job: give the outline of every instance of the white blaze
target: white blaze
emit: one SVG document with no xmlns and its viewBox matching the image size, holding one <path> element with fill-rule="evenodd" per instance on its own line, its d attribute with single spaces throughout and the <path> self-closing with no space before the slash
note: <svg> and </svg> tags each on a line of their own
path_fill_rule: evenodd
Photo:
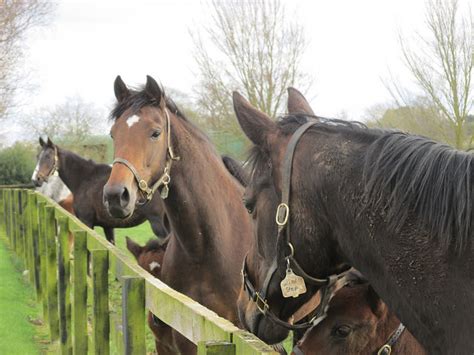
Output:
<svg viewBox="0 0 474 355">
<path fill-rule="evenodd" d="M 139 122 L 140 118 L 140 117 L 136 115 L 133 115 L 129 117 L 126 121 L 127 124 L 129 128 L 132 127 L 135 123 Z"/>
<path fill-rule="evenodd" d="M 161 265 L 158 262 L 154 261 L 149 264 L 150 271 L 152 271 L 156 268 L 160 268 Z"/>
</svg>

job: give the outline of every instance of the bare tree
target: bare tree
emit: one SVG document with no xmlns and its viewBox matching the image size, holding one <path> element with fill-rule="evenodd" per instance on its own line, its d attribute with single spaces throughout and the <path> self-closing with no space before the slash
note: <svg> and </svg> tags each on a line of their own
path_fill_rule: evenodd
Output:
<svg viewBox="0 0 474 355">
<path fill-rule="evenodd" d="M 20 68 L 24 54 L 24 42 L 27 34 L 32 28 L 47 24 L 51 18 L 54 9 L 54 5 L 51 1 L 45 0 L 0 0 L 0 119 L 5 118 L 8 112 L 12 107 L 15 93 L 23 84 Z"/>
<path fill-rule="evenodd" d="M 195 46 L 194 56 L 199 70 L 199 84 L 195 90 L 199 109 L 206 120 L 205 124 L 212 129 L 240 134 L 233 113 L 230 93 L 234 90 L 238 90 L 248 97 L 251 103 L 272 117 L 283 111 L 283 102 L 287 87 L 295 86 L 303 90 L 308 89 L 312 82 L 311 77 L 301 70 L 301 61 L 307 45 L 303 28 L 294 17 L 290 17 L 280 0 L 253 0 L 249 1 L 233 0 L 223 1 L 213 0 L 208 4 L 211 22 L 197 33 L 191 33 Z"/>
<path fill-rule="evenodd" d="M 66 139 L 72 144 L 83 142 L 85 138 L 93 134 L 106 134 L 106 115 L 91 103 L 84 102 L 82 98 L 76 96 L 68 99 L 63 103 L 53 107 L 45 107 L 41 108 L 26 118 L 25 117 L 24 124 L 25 128 L 29 130 L 35 135 L 42 135 L 47 136 L 54 140 L 62 140 Z"/>
<path fill-rule="evenodd" d="M 427 5 L 426 21 L 427 31 L 426 35 L 418 33 L 414 41 L 400 35 L 401 48 L 404 61 L 417 86 L 425 97 L 429 100 L 430 104 L 447 123 L 450 131 L 446 136 L 446 140 L 456 148 L 463 149 L 471 145 L 473 137 L 467 127 L 469 114 L 473 107 L 473 87 L 472 82 L 474 62 L 474 26 L 471 9 L 463 15 L 460 10 L 458 0 L 428 0 Z M 393 81 L 386 85 L 393 97 L 403 106 L 410 106 L 409 97 L 402 87 Z"/>
</svg>

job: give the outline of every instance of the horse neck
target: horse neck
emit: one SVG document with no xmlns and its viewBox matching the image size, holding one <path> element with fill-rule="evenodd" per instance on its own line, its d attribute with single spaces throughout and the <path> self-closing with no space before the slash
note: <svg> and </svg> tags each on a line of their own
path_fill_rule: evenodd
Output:
<svg viewBox="0 0 474 355">
<path fill-rule="evenodd" d="M 241 202 L 242 190 L 226 170 L 219 155 L 203 133 L 187 122 L 178 119 L 173 126 L 173 146 L 180 156 L 180 160 L 173 163 L 171 170 L 171 179 L 169 196 L 164 201 L 166 212 L 179 245 L 187 256 L 195 261 L 205 258 L 210 258 L 210 253 L 216 251 L 219 256 L 225 257 L 226 250 L 230 250 L 229 246 L 246 250 L 246 240 L 250 230 L 248 216 Z"/>
<path fill-rule="evenodd" d="M 80 189 L 81 185 L 86 179 L 93 169 L 91 161 L 85 159 L 69 151 L 62 149 L 58 148 L 59 169 L 58 170 L 60 178 L 73 194 L 76 194 L 79 189 Z"/>
</svg>

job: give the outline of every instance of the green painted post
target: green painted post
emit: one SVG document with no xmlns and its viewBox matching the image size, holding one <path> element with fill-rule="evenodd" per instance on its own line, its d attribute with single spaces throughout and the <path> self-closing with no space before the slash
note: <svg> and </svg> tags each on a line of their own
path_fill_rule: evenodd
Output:
<svg viewBox="0 0 474 355">
<path fill-rule="evenodd" d="M 4 202 L 5 204 L 4 197 L 4 189 L 0 189 L 0 219 L 1 223 L 0 228 L 4 231 L 6 231 L 5 226 L 6 228 L 5 219 L 5 207 Z"/>
<path fill-rule="evenodd" d="M 87 354 L 88 343 L 87 324 L 87 242 L 87 231 L 74 231 L 74 265 L 73 302 L 74 337 L 73 346 L 74 354 Z"/>
<path fill-rule="evenodd" d="M 41 273 L 39 247 L 39 228 L 38 211 L 37 196 L 34 192 L 30 196 L 30 216 L 31 226 L 32 248 L 33 270 L 34 284 L 38 301 L 41 301 L 41 279 L 40 277 Z"/>
<path fill-rule="evenodd" d="M 27 266 L 29 279 L 31 284 L 34 285 L 34 270 L 33 249 L 32 226 L 31 212 L 32 202 L 31 196 L 33 192 L 26 189 L 24 194 L 25 198 L 25 209 L 24 213 L 25 217 L 26 242 L 26 246 Z"/>
<path fill-rule="evenodd" d="M 10 192 L 10 246 L 15 252 L 15 194 L 13 189 L 11 189 Z"/>
<path fill-rule="evenodd" d="M 108 298 L 108 250 L 91 250 L 92 270 L 93 304 L 93 336 L 94 352 L 96 355 L 109 354 L 109 346 L 110 324 Z"/>
<path fill-rule="evenodd" d="M 23 206 L 22 193 L 21 189 L 16 189 L 16 193 L 18 200 L 18 213 L 17 226 L 18 230 L 17 241 L 18 250 L 17 255 L 22 263 L 23 269 L 23 270 L 26 268 L 24 254 L 24 233 L 23 214 L 23 210 L 22 212 Z"/>
<path fill-rule="evenodd" d="M 20 205 L 20 238 L 21 258 L 23 261 L 24 270 L 28 270 L 27 242 L 26 219 L 26 191 L 23 189 L 18 190 Z"/>
<path fill-rule="evenodd" d="M 46 264 L 47 296 L 50 337 L 51 341 L 56 341 L 59 337 L 59 326 L 58 303 L 58 289 L 57 266 L 56 228 L 54 213 L 54 207 L 48 205 L 44 207 L 45 213 L 45 228 Z"/>
<path fill-rule="evenodd" d="M 63 354 L 72 354 L 71 337 L 71 311 L 70 288 L 70 273 L 69 250 L 68 236 L 69 232 L 69 219 L 64 216 L 58 217 L 59 232 L 58 239 L 59 243 L 58 254 L 58 290 L 59 312 L 59 329 L 61 352 Z"/>
<path fill-rule="evenodd" d="M 7 189 L 4 191 L 5 205 L 5 218 L 6 232 L 6 236 L 9 240 L 10 241 L 11 230 L 10 227 L 10 215 L 11 211 L 10 206 L 11 206 L 10 197 L 10 191 L 11 190 Z"/>
<path fill-rule="evenodd" d="M 12 189 L 12 202 L 13 200 L 12 207 L 12 245 L 13 249 L 18 256 L 17 240 L 18 230 L 18 222 L 17 218 L 18 214 L 18 199 L 16 191 L 16 189 Z"/>
<path fill-rule="evenodd" d="M 228 342 L 217 342 L 207 341 L 203 341 L 198 343 L 198 350 L 197 355 L 233 355 L 236 353 L 236 349 L 235 344 Z"/>
<path fill-rule="evenodd" d="M 40 222 L 38 240 L 39 251 L 40 261 L 40 286 L 41 298 L 43 305 L 43 316 L 46 322 L 49 323 L 47 288 L 47 271 L 46 238 L 46 216 L 45 212 L 46 202 L 41 199 L 38 204 L 39 222 Z"/>
<path fill-rule="evenodd" d="M 122 300 L 122 307 L 123 325 L 124 337 L 123 337 L 125 352 L 127 354 L 146 354 L 145 335 L 145 283 L 143 278 L 137 277 L 126 276 L 123 277 Z"/>
</svg>

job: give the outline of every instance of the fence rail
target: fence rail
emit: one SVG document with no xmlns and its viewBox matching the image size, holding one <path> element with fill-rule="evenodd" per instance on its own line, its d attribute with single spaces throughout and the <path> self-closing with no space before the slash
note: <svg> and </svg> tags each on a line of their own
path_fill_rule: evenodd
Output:
<svg viewBox="0 0 474 355">
<path fill-rule="evenodd" d="M 149 311 L 197 345 L 199 354 L 275 354 L 273 349 L 248 332 L 242 331 L 228 321 L 186 296 L 174 290 L 142 269 L 127 255 L 60 207 L 53 201 L 35 191 L 16 188 L 0 188 L 0 235 L 4 236 L 28 273 L 28 277 L 36 292 L 37 300 L 42 307 L 43 317 L 49 329 L 50 341 L 58 343 L 61 354 L 107 354 L 112 353 L 145 354 L 145 311 Z M 122 290 L 120 306 L 121 319 L 109 308 L 111 303 L 109 289 L 116 282 Z M 71 236 L 74 241 L 72 251 L 70 240 Z"/>
</svg>

